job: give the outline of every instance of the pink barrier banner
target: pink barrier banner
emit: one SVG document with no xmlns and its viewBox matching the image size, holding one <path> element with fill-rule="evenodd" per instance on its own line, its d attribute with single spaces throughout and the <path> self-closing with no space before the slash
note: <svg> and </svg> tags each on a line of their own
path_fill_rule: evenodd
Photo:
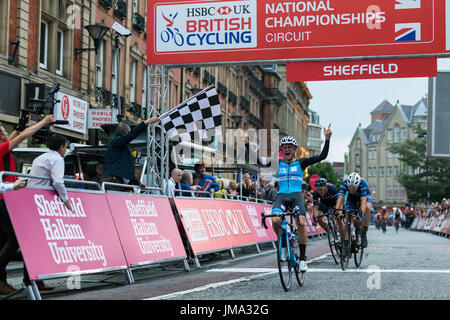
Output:
<svg viewBox="0 0 450 320">
<path fill-rule="evenodd" d="M 267 219 L 266 220 L 266 224 L 268 227 L 267 231 L 270 240 L 275 241 L 277 240 L 277 236 L 273 230 L 272 224 L 272 220 L 273 219 L 269 218 Z M 272 206 L 271 205 L 267 205 L 260 204 L 256 205 L 261 209 L 259 211 L 264 213 L 266 215 L 271 214 L 272 210 Z"/>
<path fill-rule="evenodd" d="M 269 233 L 274 234 L 273 229 L 271 227 L 271 218 L 266 219 L 266 223 L 269 228 L 270 229 L 266 229 L 262 226 L 261 213 L 266 214 L 262 205 L 254 203 L 242 202 L 242 207 L 247 218 L 250 223 L 250 227 L 255 236 L 257 242 L 264 242 L 273 240 Z"/>
<path fill-rule="evenodd" d="M 421 217 L 419 221 L 417 226 L 417 230 L 423 230 L 424 227 L 427 220 L 426 218 L 422 217 Z"/>
<path fill-rule="evenodd" d="M 231 246 L 228 240 L 228 236 L 230 235 L 229 227 L 226 226 L 226 218 L 222 215 L 220 215 L 215 205 L 215 201 L 207 199 L 198 200 L 194 199 L 185 199 L 175 198 L 174 200 L 181 220 L 185 231 L 195 255 L 204 252 L 211 252 L 230 248 Z"/>
<path fill-rule="evenodd" d="M 317 228 L 316 227 L 312 225 L 312 213 L 309 211 L 307 211 L 306 214 L 306 224 L 307 234 L 310 235 L 318 234 Z"/>
<path fill-rule="evenodd" d="M 168 198 L 121 194 L 107 194 L 106 196 L 125 254 L 126 259 L 129 266 L 133 266 L 151 263 L 164 260 L 173 260 L 177 258 L 186 258 L 186 253 L 179 233 L 176 224 Z"/>
<path fill-rule="evenodd" d="M 228 231 L 228 240 L 231 247 L 235 247 L 253 244 L 257 243 L 256 242 L 254 231 L 251 230 L 250 226 L 251 224 L 247 217 L 244 213 L 241 202 L 226 200 L 216 200 L 214 201 L 218 214 L 224 217 L 225 221 L 225 225 Z"/>
<path fill-rule="evenodd" d="M 73 192 L 67 192 L 74 211 L 68 211 L 55 191 L 30 188 L 3 194 L 19 244 L 31 279 L 37 280 L 38 276 L 49 275 L 62 275 L 77 272 L 99 272 L 103 270 L 126 268 L 126 260 L 110 212 L 109 207 L 104 194 Z"/>
</svg>

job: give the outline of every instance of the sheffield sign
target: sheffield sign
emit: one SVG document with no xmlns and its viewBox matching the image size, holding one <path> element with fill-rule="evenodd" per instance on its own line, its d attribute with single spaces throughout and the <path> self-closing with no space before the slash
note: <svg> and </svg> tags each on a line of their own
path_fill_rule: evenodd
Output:
<svg viewBox="0 0 450 320">
<path fill-rule="evenodd" d="M 374 59 L 351 61 L 331 61 L 325 62 L 321 61 L 286 63 L 286 73 L 287 81 L 312 81 L 335 80 L 375 79 L 394 78 L 421 77 L 435 77 L 437 74 L 437 57 L 424 57 L 420 58 L 382 59 Z"/>
<path fill-rule="evenodd" d="M 407 55 L 440 54 L 446 51 L 445 27 L 446 17 L 446 0 L 365 0 L 353 1 L 331 0 L 324 1 L 302 0 L 283 1 L 275 0 L 199 1 L 186 1 L 158 0 L 148 3 L 148 64 L 160 64 L 175 65 L 194 63 L 265 61 L 285 62 L 294 59 L 300 59 Z"/>
</svg>

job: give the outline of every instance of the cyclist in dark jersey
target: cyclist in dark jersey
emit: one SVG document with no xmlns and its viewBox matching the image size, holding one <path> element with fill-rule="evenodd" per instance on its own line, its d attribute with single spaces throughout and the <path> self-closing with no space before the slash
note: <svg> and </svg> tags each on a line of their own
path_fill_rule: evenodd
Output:
<svg viewBox="0 0 450 320">
<path fill-rule="evenodd" d="M 316 218 L 319 214 L 319 210 L 323 213 L 327 212 L 329 208 L 334 208 L 336 204 L 338 196 L 338 191 L 336 187 L 332 184 L 327 183 L 327 180 L 323 178 L 319 178 L 314 182 L 315 188 L 313 195 L 314 215 Z M 316 220 L 314 219 L 313 225 L 316 226 L 318 222 L 320 226 L 325 230 L 327 230 L 327 224 L 324 222 L 322 217 Z"/>
<path fill-rule="evenodd" d="M 323 160 L 327 157 L 329 148 L 329 142 L 332 132 L 329 124 L 328 129 L 324 128 L 325 142 L 323 149 L 320 155 L 307 158 L 294 159 L 297 143 L 294 138 L 288 136 L 283 138 L 280 143 L 280 148 L 283 154 L 284 160 L 279 163 L 277 174 L 280 189 L 272 209 L 272 214 L 280 214 L 290 209 L 299 211 L 299 217 L 300 223 L 297 227 L 299 234 L 300 262 L 299 270 L 303 272 L 307 270 L 305 253 L 306 253 L 307 234 L 306 227 L 306 213 L 302 195 L 302 185 L 304 172 L 307 167 Z M 281 218 L 273 217 L 272 222 L 274 232 L 277 234 L 281 226 Z"/>
</svg>

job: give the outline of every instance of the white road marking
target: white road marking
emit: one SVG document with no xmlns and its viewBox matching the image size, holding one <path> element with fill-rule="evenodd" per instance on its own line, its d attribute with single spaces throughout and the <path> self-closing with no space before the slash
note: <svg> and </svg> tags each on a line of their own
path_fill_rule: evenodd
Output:
<svg viewBox="0 0 450 320">
<path fill-rule="evenodd" d="M 355 273 L 372 273 L 376 272 L 385 273 L 429 273 L 450 274 L 450 270 L 408 270 L 386 269 L 347 269 L 345 272 L 340 269 L 320 269 L 322 268 L 313 269 L 309 268 L 307 273 L 340 273 L 344 272 Z M 225 268 L 221 269 L 211 269 L 206 272 L 212 272 L 245 273 L 274 273 L 278 271 L 278 268 Z"/>
<path fill-rule="evenodd" d="M 215 288 L 231 284 L 247 281 L 266 276 L 270 274 L 278 273 L 278 268 L 239 268 L 242 270 L 248 270 L 246 271 L 240 271 L 243 272 L 253 273 L 257 270 L 260 270 L 256 273 L 262 273 L 256 275 L 234 279 L 222 282 L 210 284 L 188 290 L 182 291 L 150 298 L 144 299 L 142 300 L 160 300 L 174 298 L 178 296 L 187 294 L 195 292 L 203 291 L 211 288 Z M 226 272 L 235 272 L 240 269 L 226 268 L 222 269 L 214 269 L 206 270 L 206 272 L 211 272 L 225 270 L 234 270 L 232 271 L 223 271 Z M 308 262 L 312 262 L 326 258 L 330 254 L 326 254 L 306 261 Z"/>
</svg>

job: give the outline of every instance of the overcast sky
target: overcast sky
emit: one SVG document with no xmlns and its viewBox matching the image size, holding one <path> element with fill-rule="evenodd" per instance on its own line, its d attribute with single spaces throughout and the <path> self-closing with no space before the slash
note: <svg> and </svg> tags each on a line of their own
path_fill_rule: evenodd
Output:
<svg viewBox="0 0 450 320">
<path fill-rule="evenodd" d="M 428 93 L 428 78 L 404 78 L 402 79 L 358 80 L 332 81 L 308 81 L 307 85 L 313 97 L 310 102 L 310 108 L 319 114 L 322 127 L 327 126 L 330 122 L 333 134 L 330 146 L 330 150 L 327 160 L 334 162 L 344 162 L 344 153 L 348 151 L 348 146 L 360 122 L 364 129 L 371 123 L 370 112 L 376 108 L 385 98 L 393 105 L 399 100 L 401 104 L 410 105 L 414 105 L 423 97 Z M 438 59 L 438 71 L 450 70 L 450 59 Z"/>
</svg>

